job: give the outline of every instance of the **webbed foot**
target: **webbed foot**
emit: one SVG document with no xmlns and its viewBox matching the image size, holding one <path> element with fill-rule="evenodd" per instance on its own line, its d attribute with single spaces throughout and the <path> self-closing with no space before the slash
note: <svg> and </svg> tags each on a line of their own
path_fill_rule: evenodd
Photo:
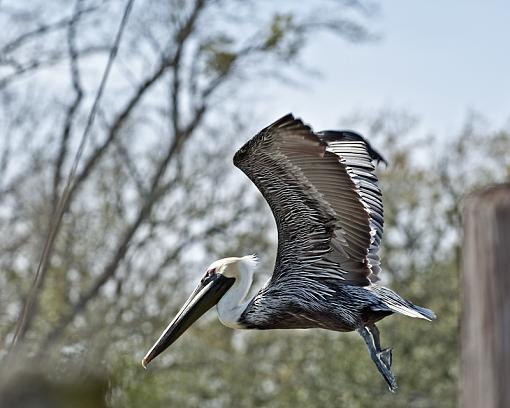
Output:
<svg viewBox="0 0 510 408">
<path fill-rule="evenodd" d="M 386 348 L 377 353 L 378 356 L 388 369 L 389 370 L 391 369 L 392 361 L 392 348 Z"/>
<path fill-rule="evenodd" d="M 388 348 L 380 351 L 377 350 L 373 340 L 369 332 L 366 327 L 358 328 L 358 331 L 363 338 L 368 348 L 371 357 L 377 368 L 385 380 L 388 385 L 390 391 L 395 392 L 398 387 L 394 376 L 390 369 L 392 360 L 392 349 Z"/>
</svg>

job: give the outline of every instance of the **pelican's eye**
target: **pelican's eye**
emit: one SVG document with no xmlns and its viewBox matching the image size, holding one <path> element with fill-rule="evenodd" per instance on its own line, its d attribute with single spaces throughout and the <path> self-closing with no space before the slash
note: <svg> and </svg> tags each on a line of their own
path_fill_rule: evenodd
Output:
<svg viewBox="0 0 510 408">
<path fill-rule="evenodd" d="M 205 285 L 210 282 L 211 278 L 215 276 L 216 274 L 216 268 L 212 268 L 208 270 L 207 271 L 205 275 L 202 279 L 201 281 L 203 285 Z"/>
</svg>

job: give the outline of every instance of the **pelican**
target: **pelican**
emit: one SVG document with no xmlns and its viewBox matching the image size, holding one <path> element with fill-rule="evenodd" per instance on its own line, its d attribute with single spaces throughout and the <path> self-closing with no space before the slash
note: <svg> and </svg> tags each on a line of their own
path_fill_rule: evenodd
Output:
<svg viewBox="0 0 510 408">
<path fill-rule="evenodd" d="M 383 203 L 373 162 L 387 162 L 361 135 L 351 131 L 323 131 L 315 133 L 299 119 L 288 114 L 262 130 L 242 147 L 234 156 L 234 164 L 244 172 L 260 191 L 271 208 L 278 229 L 278 249 L 274 270 L 270 279 L 254 296 L 248 296 L 252 283 L 256 260 L 254 256 L 231 257 L 218 260 L 211 264 L 186 302 L 143 359 L 142 364 L 146 369 L 147 364 L 179 338 L 198 318 L 215 305 L 221 322 L 226 326 L 237 329 L 296 329 L 319 328 L 341 332 L 358 331 L 366 344 L 371 358 L 392 392 L 396 391 L 397 383 L 391 370 L 392 348 L 381 348 L 380 337 L 376 322 L 395 313 L 428 320 L 436 319 L 431 310 L 415 305 L 388 288 L 377 284 L 380 265 L 378 253 L 383 231 Z"/>
</svg>

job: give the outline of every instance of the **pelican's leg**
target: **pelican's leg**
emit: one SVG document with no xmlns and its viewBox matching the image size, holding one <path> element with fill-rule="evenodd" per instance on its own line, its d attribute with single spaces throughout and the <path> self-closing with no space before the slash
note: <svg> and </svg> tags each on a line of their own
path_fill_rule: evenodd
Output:
<svg viewBox="0 0 510 408">
<path fill-rule="evenodd" d="M 389 368 L 387 366 L 382 360 L 375 346 L 374 341 L 369 331 L 366 327 L 362 327 L 357 330 L 364 340 L 368 348 L 371 358 L 389 386 L 390 391 L 394 392 L 397 388 L 397 384 L 395 379 Z"/>
<path fill-rule="evenodd" d="M 392 359 L 392 348 L 381 349 L 380 340 L 380 334 L 378 329 L 375 324 L 371 324 L 367 326 L 372 336 L 376 350 L 378 355 L 389 370 L 391 369 Z"/>
</svg>

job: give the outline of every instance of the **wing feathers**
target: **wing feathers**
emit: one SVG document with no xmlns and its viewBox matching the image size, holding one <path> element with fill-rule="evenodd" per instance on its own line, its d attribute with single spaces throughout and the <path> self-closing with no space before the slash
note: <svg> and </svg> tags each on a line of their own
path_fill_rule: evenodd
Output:
<svg viewBox="0 0 510 408">
<path fill-rule="evenodd" d="M 385 161 L 360 135 L 353 132 L 320 132 L 316 134 L 300 120 L 289 114 L 270 125 L 245 144 L 234 156 L 234 162 L 257 186 L 271 207 L 278 227 L 279 241 L 277 260 L 272 279 L 318 277 L 339 278 L 350 284 L 365 285 L 376 279 L 375 275 L 379 270 L 378 249 L 383 229 L 383 206 L 372 160 Z"/>
</svg>

